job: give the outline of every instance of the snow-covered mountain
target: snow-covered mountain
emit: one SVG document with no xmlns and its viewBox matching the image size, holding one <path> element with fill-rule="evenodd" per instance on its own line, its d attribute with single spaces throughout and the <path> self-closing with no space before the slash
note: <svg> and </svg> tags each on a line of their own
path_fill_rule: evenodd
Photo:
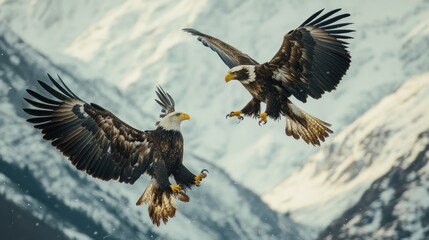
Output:
<svg viewBox="0 0 429 240">
<path fill-rule="evenodd" d="M 0 206 L 0 212 L 14 210 L 7 207 L 13 204 L 22 212 L 32 215 L 35 220 L 28 219 L 25 226 L 11 226 L 18 223 L 11 219 L 0 218 L 6 225 L 2 230 L 2 237 L 10 239 L 17 237 L 12 233 L 3 230 L 40 228 L 47 225 L 60 233 L 52 233 L 60 239 L 66 237 L 73 239 L 171 239 L 277 239 L 281 238 L 296 239 L 301 238 L 301 227 L 291 221 L 288 217 L 273 211 L 254 193 L 233 180 L 223 171 L 204 158 L 199 156 L 186 147 L 185 164 L 195 171 L 205 168 L 210 170 L 209 176 L 204 180 L 201 187 L 189 192 L 192 201 L 186 204 L 179 204 L 177 216 L 169 222 L 167 226 L 154 227 L 148 217 L 147 208 L 135 206 L 135 202 L 144 190 L 148 181 L 148 177 L 141 177 L 134 186 L 113 182 L 106 182 L 90 177 L 86 174 L 77 170 L 56 150 L 41 138 L 41 134 L 25 121 L 25 115 L 21 108 L 26 106 L 22 98 L 25 94 L 25 88 L 37 88 L 36 79 L 46 79 L 46 72 L 59 73 L 69 86 L 82 98 L 105 106 L 124 120 L 139 128 L 145 129 L 139 121 L 141 119 L 153 128 L 160 110 L 150 113 L 138 110 L 154 104 L 154 89 L 146 90 L 152 94 L 152 100 L 138 106 L 114 86 L 102 81 L 89 81 L 75 75 L 67 70 L 53 64 L 49 59 L 30 48 L 5 26 L 0 26 L 0 136 L 0 200 L 6 200 L 10 204 Z M 176 90 L 165 87 L 174 96 L 179 95 Z M 34 230 L 31 238 L 42 238 Z M 185 129 L 184 136 L 186 141 L 189 137 Z M 21 216 L 16 210 L 17 218 Z M 182 104 L 177 100 L 178 107 Z"/>
<path fill-rule="evenodd" d="M 407 2 L 383 0 L 379 1 L 297 1 L 229 1 L 191 0 L 173 1 L 169 0 L 151 1 L 129 0 L 104 3 L 80 1 L 61 1 L 33 0 L 30 5 L 26 0 L 4 1 L 0 9 L 0 19 L 7 24 L 27 42 L 45 54 L 56 63 L 65 65 L 79 76 L 94 79 L 102 79 L 121 87 L 130 98 L 139 103 L 152 101 L 153 95 L 148 89 L 153 89 L 157 83 L 179 92 L 181 107 L 192 116 L 193 124 L 187 128 L 189 135 L 188 145 L 197 153 L 223 169 L 234 179 L 258 193 L 267 193 L 304 162 L 307 157 L 319 149 L 286 137 L 284 133 L 284 122 L 271 122 L 260 128 L 255 120 L 247 119 L 237 125 L 234 119 L 225 120 L 226 113 L 241 108 L 250 98 L 249 94 L 236 82 L 225 85 L 223 77 L 228 69 L 214 53 L 180 30 L 185 27 L 192 27 L 216 36 L 236 46 L 261 62 L 270 59 L 279 47 L 284 33 L 297 26 L 313 13 L 322 8 L 329 10 L 340 7 L 352 14 L 348 21 L 355 23 L 352 27 L 357 30 L 350 46 L 352 61 L 351 68 L 337 90 L 326 94 L 322 99 L 298 105 L 311 114 L 333 124 L 334 134 L 411 76 L 429 69 L 427 58 L 428 54 L 418 50 L 427 45 L 427 27 L 428 1 L 416 0 Z M 148 112 L 156 111 L 156 105 L 146 107 Z M 141 123 L 145 127 L 150 127 L 150 123 Z"/>
<path fill-rule="evenodd" d="M 429 192 L 427 165 L 429 142 L 429 72 L 409 80 L 395 92 L 386 97 L 336 136 L 331 143 L 326 145 L 317 153 L 299 170 L 294 173 L 270 193 L 264 196 L 264 200 L 277 210 L 290 213 L 294 220 L 319 228 L 324 228 L 335 220 L 321 236 L 326 237 L 331 234 L 332 239 L 353 239 L 353 236 L 366 235 L 376 239 L 412 230 L 425 231 L 428 222 L 425 216 L 429 209 L 427 203 Z"/>
<path fill-rule="evenodd" d="M 296 237 L 300 228 L 281 215 L 270 211 L 252 192 L 263 195 L 272 208 L 320 231 L 329 226 L 320 237 L 356 237 L 362 234 L 375 238 L 396 230 L 400 217 L 406 217 L 400 210 L 379 223 L 381 233 L 376 234 L 369 222 L 367 215 L 388 209 L 378 206 L 380 200 L 364 197 L 387 190 L 381 182 L 390 181 L 393 171 L 407 176 L 406 165 L 414 159 L 404 157 L 416 150 L 419 133 L 425 132 L 421 123 L 428 115 L 417 118 L 418 130 L 408 116 L 419 114 L 412 104 L 413 100 L 422 113 L 427 112 L 411 92 L 421 95 L 416 86 L 426 89 L 427 74 L 411 81 L 392 94 L 402 84 L 415 75 L 429 71 L 429 56 L 427 52 L 429 40 L 428 0 L 395 1 L 385 0 L 339 1 L 335 0 L 319 1 L 290 0 L 286 1 L 170 0 L 148 1 L 133 0 L 104 2 L 36 0 L 0 1 L 0 21 L 46 57 L 38 57 L 32 52 L 27 65 L 25 58 L 6 55 L 9 70 L 3 72 L 9 81 L 0 81 L 8 95 L 0 98 L 2 102 L 1 129 L 10 140 L 2 140 L 0 154 L 18 166 L 17 175 L 23 174 L 22 169 L 40 169 L 39 165 L 68 174 L 52 191 L 65 190 L 71 183 L 92 186 L 75 192 L 69 191 L 73 199 L 88 199 L 83 192 L 96 188 L 104 203 L 89 201 L 98 211 L 82 210 L 81 204 L 72 204 L 68 198 L 63 205 L 75 215 L 83 213 L 90 228 L 71 222 L 69 230 L 80 236 L 91 236 L 89 229 L 111 236 L 117 236 L 118 229 L 112 230 L 112 225 L 123 220 L 131 227 L 138 226 L 138 234 L 153 234 L 161 238 L 175 234 L 180 238 L 191 232 L 197 236 L 204 233 L 214 238 L 267 236 L 274 232 L 273 238 L 290 233 Z M 20 97 L 22 89 L 33 83 L 23 81 L 42 77 L 48 69 L 62 74 L 64 79 L 86 99 L 106 106 L 132 125 L 142 129 L 152 128 L 159 110 L 153 100 L 155 87 L 158 83 L 173 94 L 180 109 L 190 114 L 193 121 L 183 126 L 188 156 L 195 169 L 209 166 L 214 169 L 203 187 L 193 192 L 193 202 L 180 208 L 181 214 L 169 224 L 174 231 L 151 229 L 145 209 L 135 211 L 134 202 L 146 184 L 144 180 L 134 186 L 100 183 L 75 172 L 57 153 L 41 142 L 31 129 L 23 126 Z M 246 119 L 237 125 L 234 119 L 225 120 L 226 113 L 239 109 L 250 99 L 250 95 L 235 81 L 225 85 L 223 77 L 227 70 L 216 54 L 204 47 L 193 37 L 184 33 L 179 29 L 191 27 L 215 36 L 237 47 L 261 62 L 270 59 L 279 47 L 284 33 L 297 26 L 313 13 L 322 8 L 329 10 L 340 7 L 352 14 L 349 20 L 356 31 L 350 45 L 352 60 L 351 68 L 336 90 L 306 104 L 295 103 L 311 114 L 333 124 L 334 133 L 320 149 L 284 136 L 284 120 L 259 127 L 254 119 Z M 408 191 L 394 189 L 395 197 L 383 198 L 381 206 L 397 207 L 396 202 L 406 201 L 415 183 L 399 181 L 398 185 Z M 19 189 L 6 196 L 12 199 L 22 193 L 11 176 L 3 176 L 3 189 Z M 126 201 L 126 207 L 122 209 L 129 219 L 114 220 L 112 207 Z M 51 185 L 57 175 L 36 171 L 44 186 Z M 208 217 L 209 229 L 192 218 L 201 210 Z M 27 163 L 22 149 L 32 148 L 32 155 L 37 156 L 33 163 Z M 192 203 L 210 202 L 210 209 L 221 209 L 219 214 Z M 9 51 L 25 45 L 20 41 L 10 41 Z M 266 213 L 274 224 L 262 224 L 262 232 L 257 233 Z M 364 216 L 352 206 L 369 205 Z M 98 214 L 110 216 L 105 222 L 97 221 Z M 78 88 L 84 83 L 102 91 Z M 341 226 L 341 217 L 355 220 Z M 32 137 L 25 141 L 18 136 L 24 133 Z M 55 161 L 46 163 L 46 156 L 54 156 Z M 247 211 L 245 223 L 238 215 Z M 360 116 L 382 99 L 377 106 L 363 116 Z M 225 229 L 233 229 L 226 235 L 218 235 Z M 205 161 L 192 161 L 196 155 Z M 76 175 L 82 182 L 75 183 Z M 21 70 L 20 65 L 31 66 Z M 372 113 L 373 119 L 364 119 Z M 30 48 L 22 47 L 20 53 Z M 57 202 L 63 202 L 62 194 Z"/>
<path fill-rule="evenodd" d="M 416 137 L 414 144 L 408 155 L 396 160 L 395 165 L 384 175 L 375 181 L 364 193 L 359 201 L 328 226 L 320 235 L 318 239 L 355 239 L 359 238 L 376 239 L 429 239 L 429 206 L 428 202 L 429 196 L 429 170 L 428 166 L 429 154 L 429 128 Z"/>
</svg>

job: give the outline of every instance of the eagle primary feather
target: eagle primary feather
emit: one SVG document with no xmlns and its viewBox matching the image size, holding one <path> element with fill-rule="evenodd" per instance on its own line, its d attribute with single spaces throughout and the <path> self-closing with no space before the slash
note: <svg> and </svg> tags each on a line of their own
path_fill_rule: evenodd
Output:
<svg viewBox="0 0 429 240">
<path fill-rule="evenodd" d="M 340 28 L 351 24 L 347 23 L 335 26 L 330 24 L 350 16 L 350 14 L 343 14 L 329 19 L 329 17 L 341 10 L 337 9 L 316 18 L 322 11 L 318 12 L 304 22 L 301 26 L 285 35 L 283 42 L 279 50 L 271 60 L 261 66 L 280 73 L 273 79 L 280 81 L 285 89 L 292 94 L 299 100 L 305 102 L 308 95 L 316 99 L 320 98 L 323 93 L 335 89 L 342 77 L 350 66 L 350 55 L 347 50 L 346 42 L 338 39 L 352 38 L 344 34 L 354 31 Z"/>
<path fill-rule="evenodd" d="M 187 114 L 174 112 L 174 99 L 159 86 L 157 90 L 158 102 L 162 108 L 161 123 L 155 130 L 147 131 L 141 131 L 130 126 L 116 117 L 113 113 L 94 103 L 87 103 L 81 99 L 68 88 L 58 75 L 61 84 L 56 81 L 48 74 L 50 80 L 55 88 L 42 81 L 38 81 L 40 85 L 51 97 L 47 97 L 27 88 L 27 92 L 35 99 L 23 98 L 31 105 L 36 107 L 32 109 L 24 108 L 25 112 L 33 116 L 26 121 L 33 123 L 35 128 L 42 130 L 43 138 L 49 141 L 66 156 L 77 169 L 84 171 L 92 176 L 106 181 L 112 179 L 132 184 L 145 172 L 153 178 L 141 198 L 137 203 L 138 205 L 144 202 L 149 204 L 149 214 L 154 224 L 159 225 L 162 220 L 165 224 L 176 212 L 174 197 L 184 201 L 190 201 L 188 196 L 180 188 L 189 188 L 200 183 L 201 179 L 207 176 L 203 172 L 197 176 L 192 173 L 182 164 L 183 158 L 183 139 L 179 128 L 180 122 L 190 118 Z M 170 175 L 174 177 L 179 185 L 178 191 L 173 191 L 169 179 Z M 169 129 L 163 128 L 167 122 L 176 127 Z"/>
<path fill-rule="evenodd" d="M 208 47 L 217 53 L 219 56 L 229 68 L 232 68 L 239 65 L 256 65 L 259 63 L 253 59 L 246 54 L 242 52 L 228 44 L 218 39 L 200 32 L 194 29 L 188 28 L 183 29 L 183 30 L 193 35 L 198 36 L 198 40 L 201 41 L 204 46 Z"/>
<path fill-rule="evenodd" d="M 306 142 L 317 146 L 332 132 L 329 128 L 329 124 L 306 113 L 294 105 L 288 98 L 292 96 L 305 103 L 308 96 L 317 99 L 321 97 L 323 93 L 334 90 L 350 66 L 351 57 L 347 49 L 348 43 L 344 40 L 352 38 L 346 34 L 355 31 L 343 28 L 352 23 L 338 23 L 351 14 L 335 15 L 342 9 L 336 9 L 322 15 L 323 8 L 311 16 L 297 28 L 285 34 L 279 50 L 270 61 L 260 64 L 246 54 L 218 39 L 193 29 L 184 29 L 187 33 L 197 36 L 199 41 L 216 52 L 230 69 L 225 78 L 227 82 L 233 79 L 239 80 L 253 97 L 247 105 L 239 111 L 232 112 L 226 116 L 242 118 L 241 114 L 260 118 L 260 123 L 266 123 L 266 116 L 276 119 L 285 115 L 286 121 L 285 133 L 297 139 L 301 138 Z M 267 104 L 266 111 L 260 114 L 260 105 L 261 101 Z"/>
</svg>

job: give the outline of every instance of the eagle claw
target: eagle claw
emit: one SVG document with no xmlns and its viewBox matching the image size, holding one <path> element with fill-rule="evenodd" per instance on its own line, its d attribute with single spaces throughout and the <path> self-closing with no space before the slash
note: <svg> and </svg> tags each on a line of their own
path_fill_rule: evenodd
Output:
<svg viewBox="0 0 429 240">
<path fill-rule="evenodd" d="M 207 174 L 205 172 L 209 173 L 208 172 L 208 170 L 207 169 L 203 169 L 200 173 L 200 174 L 195 177 L 195 184 L 198 188 L 199 187 L 202 180 L 203 179 L 207 177 Z"/>
<path fill-rule="evenodd" d="M 179 193 L 182 189 L 180 185 L 175 184 L 171 184 L 170 186 L 171 190 L 175 193 Z"/>
<path fill-rule="evenodd" d="M 244 119 L 244 117 L 240 115 L 243 113 L 240 111 L 234 111 L 230 112 L 230 113 L 226 115 L 226 119 L 229 117 L 235 117 L 233 116 L 238 117 L 236 118 L 240 121 L 238 123 Z"/>
</svg>

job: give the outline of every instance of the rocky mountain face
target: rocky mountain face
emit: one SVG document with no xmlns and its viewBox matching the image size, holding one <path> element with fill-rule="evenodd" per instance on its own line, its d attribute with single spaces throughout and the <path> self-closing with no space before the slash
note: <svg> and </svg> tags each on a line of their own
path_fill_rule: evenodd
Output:
<svg viewBox="0 0 429 240">
<path fill-rule="evenodd" d="M 427 170 L 428 149 L 429 113 L 426 108 L 429 104 L 429 73 L 425 73 L 408 81 L 393 93 L 386 97 L 344 130 L 316 154 L 298 171 L 293 174 L 271 193 L 264 196 L 265 201 L 278 210 L 290 213 L 293 219 L 320 229 L 326 228 L 319 238 L 344 239 L 352 239 L 358 236 L 367 236 L 375 239 L 393 236 L 427 236 L 427 201 L 429 192 Z"/>
<path fill-rule="evenodd" d="M 47 57 L 34 50 L 5 26 L 0 26 L 0 136 L 0 198 L 9 204 L 2 204 L 0 212 L 4 211 L 9 213 L 0 217 L 10 229 L 33 229 L 32 237 L 55 236 L 61 239 L 65 237 L 72 239 L 144 239 L 149 237 L 155 239 L 198 239 L 202 238 L 217 239 L 276 239 L 280 238 L 297 239 L 301 238 L 301 227 L 293 222 L 287 217 L 272 210 L 254 193 L 231 179 L 228 174 L 211 163 L 188 150 L 184 161 L 194 172 L 204 168 L 209 169 L 210 174 L 201 187 L 189 192 L 191 199 L 190 203 L 180 204 L 177 216 L 169 222 L 167 226 L 153 227 L 147 213 L 146 207 L 138 207 L 134 204 L 147 185 L 148 177 L 143 177 L 134 185 L 106 182 L 92 178 L 77 170 L 56 150 L 41 138 L 41 134 L 25 121 L 26 114 L 21 109 L 26 106 L 22 98 L 26 88 L 37 89 L 36 79 L 46 79 L 46 72 L 61 75 L 63 80 L 83 99 L 105 106 L 125 121 L 138 128 L 145 129 L 141 121 L 153 128 L 160 110 L 150 113 L 142 111 L 147 106 L 156 104 L 154 100 L 141 104 L 136 104 L 114 86 L 98 81 L 89 81 L 53 64 Z M 19 218 L 30 215 L 24 222 L 4 218 L 14 210 Z M 179 93 L 167 88 L 174 97 Z M 11 230 L 7 236 L 16 237 Z M 186 142 L 187 133 L 185 129 L 184 134 Z M 155 95 L 151 88 L 151 94 Z"/>
<path fill-rule="evenodd" d="M 385 174 L 371 184 L 356 204 L 346 210 L 340 217 L 335 220 L 319 235 L 319 239 L 355 239 L 359 238 L 378 239 L 425 239 L 429 238 L 429 172 L 428 168 L 429 152 L 429 128 L 416 136 L 412 149 L 405 155 L 397 159 L 393 167 Z"/>
</svg>

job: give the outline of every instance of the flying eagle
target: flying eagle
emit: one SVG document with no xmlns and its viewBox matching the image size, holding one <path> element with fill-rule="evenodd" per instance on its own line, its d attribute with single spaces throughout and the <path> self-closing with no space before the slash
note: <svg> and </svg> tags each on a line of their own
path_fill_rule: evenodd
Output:
<svg viewBox="0 0 429 240">
<path fill-rule="evenodd" d="M 333 15 L 342 9 L 337 9 L 320 16 L 322 9 L 311 16 L 297 28 L 287 33 L 279 50 L 270 61 L 260 64 L 246 54 L 218 39 L 193 29 L 187 28 L 183 30 L 196 36 L 204 45 L 216 52 L 223 61 L 230 69 L 225 77 L 226 83 L 236 78 L 251 93 L 252 99 L 243 109 L 229 113 L 227 117 L 236 117 L 240 120 L 244 119 L 241 114 L 260 118 L 259 124 L 267 122 L 267 117 L 278 120 L 282 114 L 286 119 L 285 135 L 292 136 L 296 139 L 302 138 L 307 144 L 319 145 L 331 132 L 329 124 L 303 111 L 293 104 L 288 98 L 292 96 L 305 103 L 308 96 L 316 99 L 320 98 L 324 92 L 334 90 L 350 66 L 351 57 L 347 49 L 347 43 L 343 40 L 352 38 L 346 34 L 354 31 L 343 28 L 352 23 L 338 23 L 343 19 L 350 16 L 350 14 Z M 265 113 L 260 111 L 260 102 L 266 103 Z"/>
<path fill-rule="evenodd" d="M 199 175 L 195 175 L 183 165 L 183 147 L 184 143 L 180 128 L 181 121 L 190 119 L 188 114 L 175 111 L 175 103 L 172 97 L 159 86 L 156 92 L 159 99 L 155 101 L 162 107 L 161 118 L 155 130 L 141 131 L 134 128 L 122 121 L 111 112 L 94 103 L 88 103 L 82 100 L 67 87 L 58 75 L 61 85 L 48 74 L 48 76 L 55 88 L 42 81 L 38 81 L 41 86 L 51 96 L 47 97 L 30 89 L 26 90 L 34 99 L 23 98 L 36 109 L 22 109 L 33 117 L 26 120 L 42 131 L 43 138 L 49 141 L 66 156 L 76 168 L 96 178 L 108 181 L 112 179 L 127 183 L 132 184 L 144 173 L 150 175 L 151 179 L 146 189 L 136 204 L 149 203 L 148 211 L 153 223 L 159 227 L 161 220 L 166 224 L 169 218 L 175 216 L 176 208 L 174 197 L 185 202 L 190 201 L 184 190 L 189 189 L 193 186 L 199 186 L 202 179 L 206 177 L 205 169 Z M 170 175 L 174 177 L 176 184 L 171 184 L 169 180 Z"/>
</svg>

